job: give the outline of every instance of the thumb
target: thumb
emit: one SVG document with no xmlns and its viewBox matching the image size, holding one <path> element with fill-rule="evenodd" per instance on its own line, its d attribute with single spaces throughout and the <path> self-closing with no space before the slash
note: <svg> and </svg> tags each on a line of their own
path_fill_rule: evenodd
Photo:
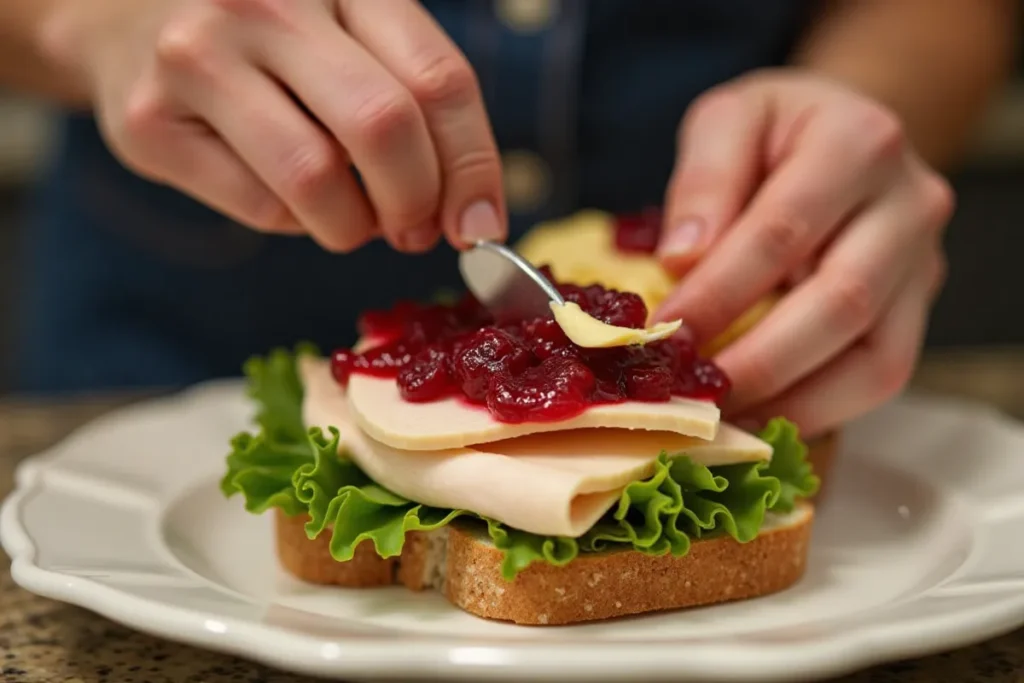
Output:
<svg viewBox="0 0 1024 683">
<path fill-rule="evenodd" d="M 677 163 L 666 192 L 664 222 L 657 254 L 663 266 L 676 277 L 684 275 L 693 267 L 727 227 L 734 221 L 754 193 L 760 172 L 762 143 L 768 131 L 769 117 L 768 101 L 757 89 L 726 86 L 707 93 L 696 100 L 687 112 L 680 127 Z"/>
</svg>

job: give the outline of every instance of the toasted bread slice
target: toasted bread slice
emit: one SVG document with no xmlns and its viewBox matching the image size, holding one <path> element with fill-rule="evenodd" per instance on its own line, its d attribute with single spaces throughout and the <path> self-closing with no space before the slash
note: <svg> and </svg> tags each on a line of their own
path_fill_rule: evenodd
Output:
<svg viewBox="0 0 1024 683">
<path fill-rule="evenodd" d="M 805 571 L 813 517 L 813 505 L 802 502 L 793 513 L 783 516 L 771 515 L 759 537 L 743 545 L 726 536 L 696 541 L 683 558 L 649 556 L 632 550 L 583 555 L 563 568 L 535 563 L 510 582 L 500 576 L 501 552 L 474 527 L 457 525 L 436 532 L 410 534 L 400 558 L 380 559 L 368 542 L 360 545 L 352 562 L 340 563 L 330 557 L 326 535 L 310 542 L 305 535 L 302 517 L 277 516 L 277 544 L 280 561 L 288 572 L 307 582 L 360 588 L 401 584 L 412 590 L 438 589 L 455 606 L 480 617 L 526 625 L 560 625 L 751 598 L 779 591 L 795 583 Z"/>
<path fill-rule="evenodd" d="M 686 557 L 652 556 L 633 551 L 581 555 L 565 567 L 537 564 L 524 571 L 511 583 L 500 577 L 501 552 L 485 539 L 456 526 L 449 533 L 442 592 L 451 603 L 476 616 L 526 625 L 561 625 L 745 599 L 777 592 L 794 584 L 805 572 L 814 508 L 809 504 L 802 504 L 790 515 L 773 518 L 757 538 L 743 545 L 726 536 L 694 542 Z"/>
</svg>

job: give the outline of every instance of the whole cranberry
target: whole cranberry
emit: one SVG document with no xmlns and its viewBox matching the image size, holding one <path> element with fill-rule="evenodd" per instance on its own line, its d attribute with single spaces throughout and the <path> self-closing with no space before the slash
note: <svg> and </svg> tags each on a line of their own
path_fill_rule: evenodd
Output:
<svg viewBox="0 0 1024 683">
<path fill-rule="evenodd" d="M 519 374 L 531 365 L 531 355 L 526 348 L 506 332 L 495 328 L 483 328 L 464 341 L 452 361 L 452 373 L 465 394 L 471 401 L 482 402 L 486 399 L 488 386 L 497 374 Z"/>
<path fill-rule="evenodd" d="M 663 365 L 651 364 L 638 364 L 625 369 L 625 378 L 626 390 L 628 397 L 634 400 L 651 402 L 666 401 L 670 399 L 673 386 L 673 379 L 671 371 Z"/>
<path fill-rule="evenodd" d="M 559 292 L 565 301 L 576 303 L 582 309 L 589 312 L 591 307 L 589 299 L 584 289 L 575 285 L 568 284 L 558 285 Z"/>
<path fill-rule="evenodd" d="M 660 363 L 668 367 L 673 374 L 681 368 L 689 368 L 697 358 L 697 351 L 693 344 L 687 341 L 679 339 L 666 339 L 646 345 L 647 352 Z"/>
<path fill-rule="evenodd" d="M 538 318 L 522 324 L 522 335 L 534 355 L 541 361 L 573 345 L 557 322 L 551 318 Z"/>
<path fill-rule="evenodd" d="M 402 397 L 409 402 L 425 402 L 442 398 L 450 394 L 454 386 L 449 372 L 448 351 L 439 347 L 431 347 L 416 355 L 399 373 L 396 380 Z"/>
<path fill-rule="evenodd" d="M 396 372 L 410 362 L 412 358 L 419 349 L 410 347 L 400 338 L 393 341 L 383 343 L 367 350 L 354 358 L 353 369 L 372 375 L 385 377 L 394 376 Z"/>
<path fill-rule="evenodd" d="M 731 382 L 724 372 L 716 365 L 707 359 L 698 359 L 694 365 L 694 374 L 698 388 L 699 397 L 718 403 L 726 397 L 731 387 Z"/>
<path fill-rule="evenodd" d="M 487 405 L 490 412 L 499 420 L 507 422 L 540 422 L 565 420 L 581 413 L 588 404 L 589 395 L 595 386 L 594 374 L 579 360 L 559 357 L 551 357 L 538 366 L 530 368 L 517 376 L 499 375 L 491 386 L 487 396 Z"/>
<path fill-rule="evenodd" d="M 648 311 L 645 303 L 639 295 L 632 293 L 618 293 L 604 301 L 592 314 L 610 325 L 632 328 L 644 328 L 648 317 Z"/>
</svg>

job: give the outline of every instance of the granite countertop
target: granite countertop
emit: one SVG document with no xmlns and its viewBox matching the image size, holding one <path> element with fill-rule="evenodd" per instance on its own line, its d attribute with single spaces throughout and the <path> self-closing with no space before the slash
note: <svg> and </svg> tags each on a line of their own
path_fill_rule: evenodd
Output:
<svg viewBox="0 0 1024 683">
<path fill-rule="evenodd" d="M 11 579 L 8 558 L 0 551 L 0 683 L 151 683 L 164 682 L 211 683 L 236 682 L 296 683 L 311 680 L 272 670 L 243 660 L 164 641 L 128 629 L 82 609 L 39 598 L 18 588 Z M 882 683 L 892 681 L 940 681 L 952 683 L 1024 683 L 1024 629 L 987 642 L 936 656 L 881 666 L 839 679 L 835 683 Z M 915 387 L 968 396 L 993 403 L 1016 417 L 1024 418 L 1024 350 L 1016 351 L 931 355 L 925 359 L 915 379 Z M 0 498 L 12 489 L 14 469 L 19 460 L 56 442 L 71 430 L 98 415 L 131 401 L 131 397 L 107 397 L 60 403 L 0 402 Z"/>
</svg>

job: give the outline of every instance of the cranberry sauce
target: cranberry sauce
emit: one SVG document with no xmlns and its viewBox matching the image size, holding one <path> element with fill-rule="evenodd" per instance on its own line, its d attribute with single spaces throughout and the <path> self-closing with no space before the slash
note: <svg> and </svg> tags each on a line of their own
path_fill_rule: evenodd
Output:
<svg viewBox="0 0 1024 683">
<path fill-rule="evenodd" d="M 649 254 L 654 253 L 660 238 L 663 214 L 659 208 L 649 208 L 639 213 L 617 216 L 615 220 L 615 244 L 618 251 Z"/>
<path fill-rule="evenodd" d="M 585 350 L 571 342 L 551 316 L 534 319 L 496 322 L 471 296 L 454 305 L 421 305 L 401 303 L 389 311 L 370 311 L 359 319 L 359 332 L 373 343 L 366 351 L 337 350 L 332 354 L 331 367 L 335 380 L 345 385 L 352 372 L 396 379 L 402 398 L 411 402 L 425 402 L 458 395 L 473 404 L 485 406 L 496 419 L 509 423 L 566 420 L 584 411 L 588 405 L 634 400 L 656 402 L 679 396 L 719 402 L 731 387 L 727 378 L 712 362 L 699 358 L 693 346 L 683 341 L 665 340 L 643 346 Z M 640 328 L 646 324 L 647 310 L 640 296 L 592 286 L 584 287 L 562 284 L 557 286 L 567 300 L 575 302 L 591 315 L 613 325 Z"/>
</svg>

